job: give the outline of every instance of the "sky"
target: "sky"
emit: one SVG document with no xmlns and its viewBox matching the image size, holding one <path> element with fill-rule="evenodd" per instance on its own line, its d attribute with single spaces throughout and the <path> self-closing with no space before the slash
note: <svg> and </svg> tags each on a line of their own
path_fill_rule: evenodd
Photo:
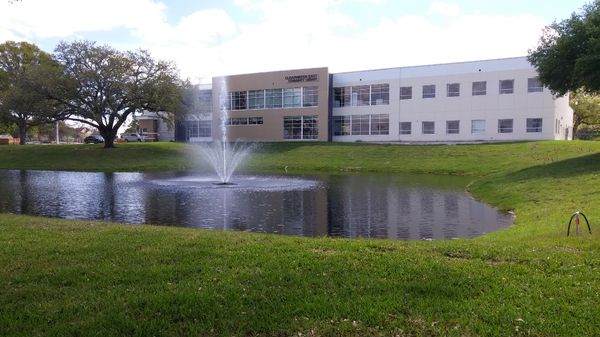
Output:
<svg viewBox="0 0 600 337">
<path fill-rule="evenodd" d="M 183 77 L 195 83 L 209 83 L 214 76 L 317 67 L 328 67 L 331 73 L 350 71 L 521 56 L 536 46 L 544 27 L 555 21 L 561 21 L 590 1 L 570 0 L 378 0 L 168 0 L 104 0 L 100 1 L 78 0 L 0 0 L 0 40 L 28 41 L 51 53 L 59 41 L 90 40 L 122 50 L 147 49 L 155 58 L 175 61 Z"/>
</svg>

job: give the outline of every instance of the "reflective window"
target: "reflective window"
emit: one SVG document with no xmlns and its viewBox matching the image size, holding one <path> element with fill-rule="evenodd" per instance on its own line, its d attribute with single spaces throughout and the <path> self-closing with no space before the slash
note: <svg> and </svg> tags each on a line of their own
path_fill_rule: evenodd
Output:
<svg viewBox="0 0 600 337">
<path fill-rule="evenodd" d="M 375 84 L 371 86 L 371 105 L 388 105 L 389 103 L 389 84 Z"/>
<path fill-rule="evenodd" d="M 284 116 L 284 139 L 318 139 L 318 116 Z"/>
<path fill-rule="evenodd" d="M 352 106 L 366 106 L 370 105 L 370 86 L 368 85 L 364 85 L 360 86 L 353 86 L 352 89 Z"/>
<path fill-rule="evenodd" d="M 410 135 L 411 133 L 411 122 L 400 122 L 399 129 L 399 133 L 402 135 Z"/>
<path fill-rule="evenodd" d="M 300 88 L 284 88 L 283 91 L 283 107 L 286 108 L 295 107 L 299 107 L 301 106 L 302 94 L 302 89 Z"/>
<path fill-rule="evenodd" d="M 435 134 L 435 122 L 431 121 L 423 121 L 422 124 L 422 134 Z"/>
<path fill-rule="evenodd" d="M 513 119 L 499 119 L 498 122 L 498 133 L 512 133 L 513 131 Z"/>
<path fill-rule="evenodd" d="M 514 80 L 510 79 L 512 80 L 500 80 L 499 83 L 499 93 L 502 94 L 513 94 L 514 90 Z"/>
<path fill-rule="evenodd" d="M 424 85 L 422 88 L 422 98 L 435 98 L 435 92 L 436 90 L 435 85 Z"/>
<path fill-rule="evenodd" d="M 529 78 L 528 81 L 528 93 L 537 92 L 543 92 L 543 86 L 542 84 L 537 77 L 533 78 Z"/>
<path fill-rule="evenodd" d="M 282 108 L 283 98 L 283 93 L 282 89 L 278 88 L 280 89 L 266 89 L 265 92 L 265 107 L 269 109 L 274 108 Z"/>
<path fill-rule="evenodd" d="M 486 125 L 485 120 L 472 120 L 471 127 L 471 133 L 474 134 L 478 134 L 485 133 L 485 129 Z"/>
<path fill-rule="evenodd" d="M 302 89 L 303 93 L 302 106 L 305 107 L 314 107 L 318 106 L 318 87 L 316 86 L 312 86 L 308 87 L 303 87 Z"/>
<path fill-rule="evenodd" d="M 459 134 L 460 130 L 460 121 L 458 120 L 454 120 L 452 121 L 447 121 L 446 124 L 446 133 L 449 134 Z"/>
<path fill-rule="evenodd" d="M 472 83 L 472 94 L 473 96 L 482 95 L 486 95 L 487 91 L 487 82 L 485 81 L 478 81 Z"/>
<path fill-rule="evenodd" d="M 334 89 L 334 100 L 333 107 L 340 107 L 351 106 L 351 95 L 352 91 L 351 87 L 337 87 L 335 88 Z"/>
<path fill-rule="evenodd" d="M 334 116 L 333 119 L 333 124 L 334 122 L 333 128 L 334 136 L 338 136 L 351 135 L 351 117 L 349 116 Z"/>
<path fill-rule="evenodd" d="M 369 135 L 370 130 L 369 119 L 370 121 L 369 115 L 354 115 L 351 117 L 352 127 L 352 135 Z"/>
<path fill-rule="evenodd" d="M 406 86 L 408 87 L 400 87 L 400 100 L 403 100 L 412 99 L 412 87 L 410 86 Z"/>
<path fill-rule="evenodd" d="M 247 108 L 247 92 L 245 91 L 238 91 L 236 92 L 232 92 L 231 95 L 231 109 L 234 110 L 246 110 Z"/>
<path fill-rule="evenodd" d="M 542 131 L 542 118 L 528 118 L 526 121 L 526 132 L 531 133 L 543 132 Z"/>
<path fill-rule="evenodd" d="M 248 91 L 248 108 L 251 109 L 264 109 L 265 107 L 265 90 L 251 90 L 253 91 Z"/>
<path fill-rule="evenodd" d="M 456 97 L 460 96 L 460 84 L 458 83 L 449 83 L 451 84 L 447 84 L 447 97 Z"/>
<path fill-rule="evenodd" d="M 387 114 L 374 114 L 370 116 L 371 118 L 371 125 L 370 127 L 371 131 L 371 135 L 388 135 L 389 133 L 389 115 Z"/>
</svg>

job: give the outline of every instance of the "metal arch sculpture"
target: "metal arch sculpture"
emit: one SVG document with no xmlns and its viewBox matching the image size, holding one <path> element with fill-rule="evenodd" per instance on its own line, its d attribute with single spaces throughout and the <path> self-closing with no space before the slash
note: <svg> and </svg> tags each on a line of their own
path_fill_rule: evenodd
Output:
<svg viewBox="0 0 600 337">
<path fill-rule="evenodd" d="M 591 228 L 588 220 L 584 213 L 580 212 L 581 211 L 576 211 L 571 217 L 568 224 L 567 236 L 569 236 L 570 232 L 570 230 L 573 219 L 575 219 L 576 225 L 576 231 L 578 234 L 579 222 L 579 216 L 581 215 L 585 219 L 588 229 L 588 231 L 591 235 Z"/>
</svg>

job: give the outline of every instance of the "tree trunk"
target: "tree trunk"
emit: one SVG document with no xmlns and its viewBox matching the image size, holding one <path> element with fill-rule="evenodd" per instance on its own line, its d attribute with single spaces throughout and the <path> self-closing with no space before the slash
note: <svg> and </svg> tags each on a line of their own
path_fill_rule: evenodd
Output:
<svg viewBox="0 0 600 337">
<path fill-rule="evenodd" d="M 108 127 L 104 127 L 102 128 L 98 128 L 100 133 L 104 139 L 104 148 L 114 148 L 114 141 L 116 137 L 117 130 L 113 130 L 112 128 Z"/>
<path fill-rule="evenodd" d="M 26 144 L 27 132 L 27 125 L 23 123 L 19 123 L 19 129 L 20 145 L 24 145 Z"/>
</svg>

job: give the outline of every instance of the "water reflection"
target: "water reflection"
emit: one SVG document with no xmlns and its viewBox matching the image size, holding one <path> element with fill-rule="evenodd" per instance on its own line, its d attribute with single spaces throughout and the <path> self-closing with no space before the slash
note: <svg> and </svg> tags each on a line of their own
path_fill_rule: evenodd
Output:
<svg viewBox="0 0 600 337">
<path fill-rule="evenodd" d="M 0 171 L 0 211 L 67 218 L 98 219 L 137 224 L 144 223 L 226 230 L 248 231 L 305 236 L 328 236 L 407 239 L 473 237 L 511 225 L 512 217 L 473 199 L 463 191 L 464 181 L 417 176 L 329 176 L 309 177 L 319 182 L 310 188 L 266 190 L 219 188 L 187 188 L 183 185 L 153 184 L 152 181 L 165 181 L 183 175 L 179 173 L 145 174 L 139 173 L 92 173 L 36 171 Z"/>
</svg>

